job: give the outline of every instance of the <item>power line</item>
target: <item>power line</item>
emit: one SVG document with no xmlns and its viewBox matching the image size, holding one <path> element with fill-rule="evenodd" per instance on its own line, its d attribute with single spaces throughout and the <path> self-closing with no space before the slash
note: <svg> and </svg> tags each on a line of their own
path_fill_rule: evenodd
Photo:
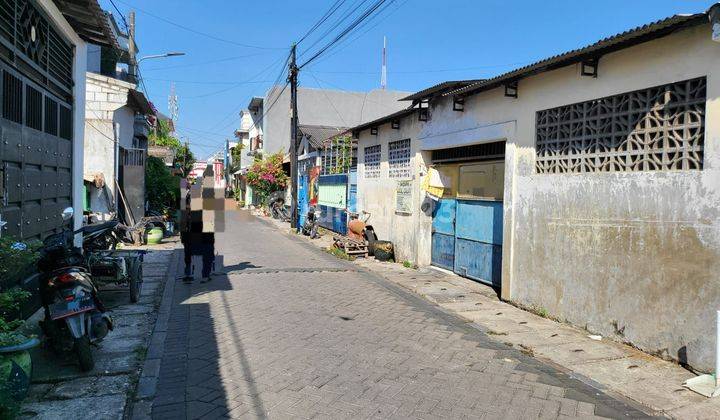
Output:
<svg viewBox="0 0 720 420">
<path fill-rule="evenodd" d="M 316 65 L 326 60 L 340 52 L 375 28 L 380 24 L 405 5 L 410 0 L 406 0 L 399 5 L 369 28 L 351 40 L 346 42 L 344 41 L 338 44 L 333 47 L 334 51 L 330 54 L 323 57 L 320 61 L 315 63 Z M 382 7 L 379 11 L 364 22 L 357 29 L 359 30 L 370 24 L 373 20 L 379 16 L 394 3 L 392 2 Z"/>
<path fill-rule="evenodd" d="M 301 65 L 297 68 L 301 69 L 322 55 L 326 51 L 346 36 L 352 31 L 361 23 L 374 13 L 374 12 L 388 0 L 379 0 L 369 7 L 349 25 L 332 40 L 323 47 Z M 389 0 L 392 4 L 395 0 Z"/>
<path fill-rule="evenodd" d="M 213 131 L 227 127 L 227 124 L 221 127 L 219 126 L 226 120 L 231 117 L 242 109 L 243 104 L 241 104 L 224 117 L 216 124 L 210 128 L 210 131 Z M 273 86 L 277 84 L 282 76 L 286 65 L 290 57 L 289 53 L 280 68 L 280 72 L 274 82 Z M 281 56 L 280 59 L 273 61 L 270 65 L 266 67 L 259 73 L 251 79 L 258 77 L 268 71 L 278 63 L 283 58 Z"/>
<path fill-rule="evenodd" d="M 190 84 L 213 85 L 227 85 L 246 84 L 250 84 L 269 83 L 273 80 L 247 81 L 239 81 L 221 82 L 215 81 L 193 80 L 178 80 L 174 79 L 154 78 L 145 78 L 145 80 L 158 81 L 173 82 L 183 84 L 183 83 Z"/>
<path fill-rule="evenodd" d="M 300 44 L 304 40 L 315 30 L 325 22 L 328 18 L 334 14 L 337 9 L 344 4 L 346 0 L 336 0 L 335 2 L 326 12 L 306 33 L 296 44 Z"/>
<path fill-rule="evenodd" d="M 122 0 L 116 0 L 119 2 L 129 7 L 133 7 L 134 9 L 154 18 L 176 27 L 192 33 L 212 39 L 217 41 L 242 47 L 267 50 L 278 50 L 286 48 L 262 46 L 242 43 L 241 43 L 214 35 L 196 30 L 178 23 L 129 4 Z"/>
<path fill-rule="evenodd" d="M 160 67 L 154 67 L 146 70 L 146 72 L 183 68 L 202 66 L 218 63 L 237 60 L 239 59 L 252 57 L 264 55 L 268 53 L 266 52 L 262 52 L 260 53 L 250 54 L 238 56 L 228 57 L 220 59 L 212 60 L 201 62 L 187 64 L 170 66 Z"/>
<path fill-rule="evenodd" d="M 324 39 L 328 36 L 344 22 L 349 18 L 364 4 L 370 0 L 357 0 L 349 5 L 342 15 L 331 24 L 311 45 L 306 48 L 304 52 L 299 55 L 299 57 L 302 57 L 310 51 Z"/>
</svg>

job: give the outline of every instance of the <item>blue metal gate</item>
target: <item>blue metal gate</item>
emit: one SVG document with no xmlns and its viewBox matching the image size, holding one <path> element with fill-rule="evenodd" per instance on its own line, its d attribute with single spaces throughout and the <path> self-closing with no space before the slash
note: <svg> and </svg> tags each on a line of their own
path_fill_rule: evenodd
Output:
<svg viewBox="0 0 720 420">
<path fill-rule="evenodd" d="M 441 199 L 433 217 L 432 250 L 432 264 L 453 271 L 458 274 L 499 288 L 501 282 L 501 269 L 503 225 L 502 215 L 503 203 L 499 201 L 451 199 Z"/>
</svg>

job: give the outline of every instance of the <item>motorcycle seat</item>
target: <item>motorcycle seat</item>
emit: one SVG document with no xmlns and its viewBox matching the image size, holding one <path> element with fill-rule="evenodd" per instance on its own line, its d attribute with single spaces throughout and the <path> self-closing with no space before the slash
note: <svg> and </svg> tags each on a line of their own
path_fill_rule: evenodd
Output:
<svg viewBox="0 0 720 420">
<path fill-rule="evenodd" d="M 80 230 L 80 232 L 86 234 L 90 234 L 104 230 L 112 229 L 120 223 L 116 220 L 111 221 L 83 226 Z"/>
</svg>

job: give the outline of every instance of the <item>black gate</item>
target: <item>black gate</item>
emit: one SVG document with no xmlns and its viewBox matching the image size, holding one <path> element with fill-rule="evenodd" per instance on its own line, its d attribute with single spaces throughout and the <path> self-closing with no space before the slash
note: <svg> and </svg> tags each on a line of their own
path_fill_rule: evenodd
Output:
<svg viewBox="0 0 720 420">
<path fill-rule="evenodd" d="M 7 222 L 2 233 L 25 238 L 42 237 L 56 230 L 61 224 L 60 210 L 72 204 L 73 111 L 72 80 L 73 48 L 52 25 L 39 7 L 29 0 L 0 0 L 0 170 L 2 202 L 2 218 Z"/>
</svg>

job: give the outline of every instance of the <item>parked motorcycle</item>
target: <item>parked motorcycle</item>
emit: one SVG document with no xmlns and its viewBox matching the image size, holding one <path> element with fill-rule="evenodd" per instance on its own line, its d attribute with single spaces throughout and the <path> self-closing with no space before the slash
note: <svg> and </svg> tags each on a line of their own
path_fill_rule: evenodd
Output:
<svg viewBox="0 0 720 420">
<path fill-rule="evenodd" d="M 302 233 L 307 236 L 310 236 L 311 240 L 320 237 L 318 230 L 319 226 L 318 219 L 319 215 L 319 211 L 314 208 L 316 207 L 312 206 L 308 210 L 302 229 Z"/>
<path fill-rule="evenodd" d="M 140 289 L 142 281 L 142 266 L 144 251 L 136 250 L 117 250 L 116 246 L 122 233 L 119 222 L 115 220 L 97 224 L 87 225 L 76 232 L 83 234 L 83 246 L 84 266 L 89 270 L 95 283 L 100 285 L 112 283 L 118 286 L 127 286 L 130 293 L 130 301 L 134 303 L 138 302 L 140 295 Z"/>
<path fill-rule="evenodd" d="M 60 233 L 49 236 L 43 242 L 38 263 L 38 268 L 41 274 L 40 285 L 40 293 L 45 315 L 41 322 L 41 326 L 52 347 L 57 351 L 72 351 L 76 353 L 82 370 L 88 371 L 94 368 L 94 362 L 90 346 L 102 340 L 113 327 L 112 319 L 107 313 L 98 295 L 98 291 L 89 273 L 84 267 L 84 258 L 79 248 L 73 246 L 74 231 L 65 227 Z M 63 220 L 67 222 L 73 217 L 73 208 L 66 208 L 62 213 Z"/>
</svg>

